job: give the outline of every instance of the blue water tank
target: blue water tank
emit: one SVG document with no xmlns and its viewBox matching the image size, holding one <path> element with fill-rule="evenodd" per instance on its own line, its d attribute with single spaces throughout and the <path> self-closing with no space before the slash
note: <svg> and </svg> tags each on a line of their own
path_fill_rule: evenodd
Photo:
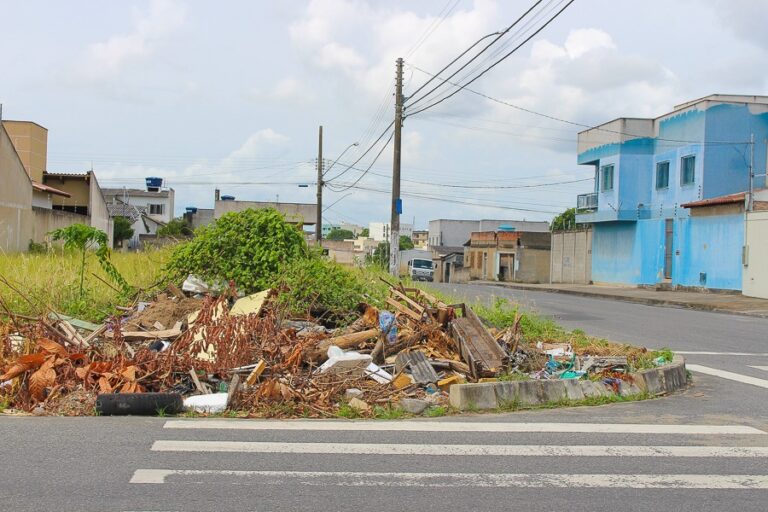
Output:
<svg viewBox="0 0 768 512">
<path fill-rule="evenodd" d="M 501 225 L 498 227 L 498 231 L 507 232 L 512 232 L 516 231 L 516 228 L 512 226 L 504 224 L 505 225 Z"/>
<path fill-rule="evenodd" d="M 235 200 L 235 196 L 229 195 L 222 195 L 221 198 L 222 201 L 233 201 Z"/>
<path fill-rule="evenodd" d="M 163 186 L 163 178 L 159 177 L 145 177 L 146 186 L 149 191 L 156 191 Z"/>
<path fill-rule="evenodd" d="M 186 207 L 185 209 L 187 213 L 196 214 L 198 210 L 198 208 L 196 207 Z"/>
</svg>

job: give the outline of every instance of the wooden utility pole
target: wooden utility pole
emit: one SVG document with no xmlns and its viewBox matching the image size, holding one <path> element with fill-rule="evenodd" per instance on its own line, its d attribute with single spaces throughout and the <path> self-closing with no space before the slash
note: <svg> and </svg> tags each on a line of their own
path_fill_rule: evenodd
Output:
<svg viewBox="0 0 768 512">
<path fill-rule="evenodd" d="M 399 249 L 400 215 L 402 208 L 400 193 L 401 149 L 401 136 L 403 105 L 403 95 L 402 91 L 403 79 L 403 59 L 398 57 L 397 61 L 396 84 L 396 101 L 395 110 L 394 133 L 393 179 L 392 186 L 391 218 L 390 227 L 390 248 L 389 269 L 391 276 L 399 277 Z"/>
<path fill-rule="evenodd" d="M 323 158 L 322 154 L 323 144 L 323 128 L 321 124 L 319 128 L 317 167 L 317 176 L 316 219 L 315 229 L 316 229 L 315 241 L 319 245 L 322 239 L 322 192 L 324 183 L 323 182 Z"/>
</svg>

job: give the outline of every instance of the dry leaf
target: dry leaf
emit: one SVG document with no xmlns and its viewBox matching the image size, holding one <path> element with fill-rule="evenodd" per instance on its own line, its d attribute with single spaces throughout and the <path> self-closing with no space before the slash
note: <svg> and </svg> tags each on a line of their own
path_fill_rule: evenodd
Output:
<svg viewBox="0 0 768 512">
<path fill-rule="evenodd" d="M 42 338 L 37 341 L 37 345 L 42 349 L 50 353 L 58 355 L 65 358 L 68 356 L 68 353 L 64 346 L 57 343 L 52 340 L 46 338 Z"/>
<path fill-rule="evenodd" d="M 4 381 L 12 379 L 30 370 L 38 367 L 45 362 L 45 354 L 40 353 L 39 353 L 22 356 L 2 375 L 0 375 L 0 381 Z"/>
<path fill-rule="evenodd" d="M 53 357 L 44 363 L 37 371 L 32 374 L 29 380 L 29 390 L 31 395 L 35 400 L 39 401 L 44 398 L 46 388 L 53 386 L 55 384 L 56 374 L 55 370 L 53 368 Z"/>
<path fill-rule="evenodd" d="M 133 365 L 132 365 L 128 367 L 122 372 L 121 371 L 121 376 L 127 380 L 131 381 L 135 381 L 136 377 L 137 367 Z"/>
<path fill-rule="evenodd" d="M 101 377 L 98 382 L 99 388 L 101 393 L 109 393 L 113 392 L 113 389 L 106 377 Z"/>
</svg>

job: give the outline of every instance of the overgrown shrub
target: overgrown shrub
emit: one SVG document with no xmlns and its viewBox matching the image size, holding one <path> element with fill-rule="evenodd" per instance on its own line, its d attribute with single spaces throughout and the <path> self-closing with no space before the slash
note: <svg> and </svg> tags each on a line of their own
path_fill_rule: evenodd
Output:
<svg viewBox="0 0 768 512">
<path fill-rule="evenodd" d="M 344 324 L 358 316 L 356 306 L 364 300 L 365 286 L 358 276 L 334 262 L 316 257 L 306 259 L 296 260 L 286 266 L 281 275 L 275 282 L 275 286 L 285 289 L 279 296 L 278 300 L 293 315 L 308 318 L 318 318 L 328 324 Z"/>
<path fill-rule="evenodd" d="M 210 225 L 197 230 L 194 239 L 176 247 L 165 270 L 171 279 L 179 280 L 191 273 L 209 281 L 232 280 L 240 291 L 250 293 L 265 289 L 272 285 L 281 267 L 308 256 L 308 249 L 300 228 L 288 223 L 280 213 L 273 209 L 249 210 L 227 213 Z"/>
</svg>

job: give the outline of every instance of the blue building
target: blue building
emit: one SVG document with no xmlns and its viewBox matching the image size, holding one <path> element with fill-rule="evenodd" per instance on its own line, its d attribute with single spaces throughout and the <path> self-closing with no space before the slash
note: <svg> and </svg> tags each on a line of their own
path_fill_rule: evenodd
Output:
<svg viewBox="0 0 768 512">
<path fill-rule="evenodd" d="M 594 193 L 580 195 L 577 200 L 577 222 L 593 224 L 592 259 L 592 282 L 644 285 L 666 284 L 670 286 L 742 290 L 742 250 L 744 245 L 745 203 L 750 199 L 748 194 L 737 195 L 750 189 L 750 165 L 760 177 L 753 180 L 754 188 L 765 187 L 766 143 L 768 136 L 768 96 L 712 95 L 677 106 L 672 112 L 655 119 L 620 118 L 580 133 L 578 139 L 578 164 L 594 166 Z"/>
</svg>

